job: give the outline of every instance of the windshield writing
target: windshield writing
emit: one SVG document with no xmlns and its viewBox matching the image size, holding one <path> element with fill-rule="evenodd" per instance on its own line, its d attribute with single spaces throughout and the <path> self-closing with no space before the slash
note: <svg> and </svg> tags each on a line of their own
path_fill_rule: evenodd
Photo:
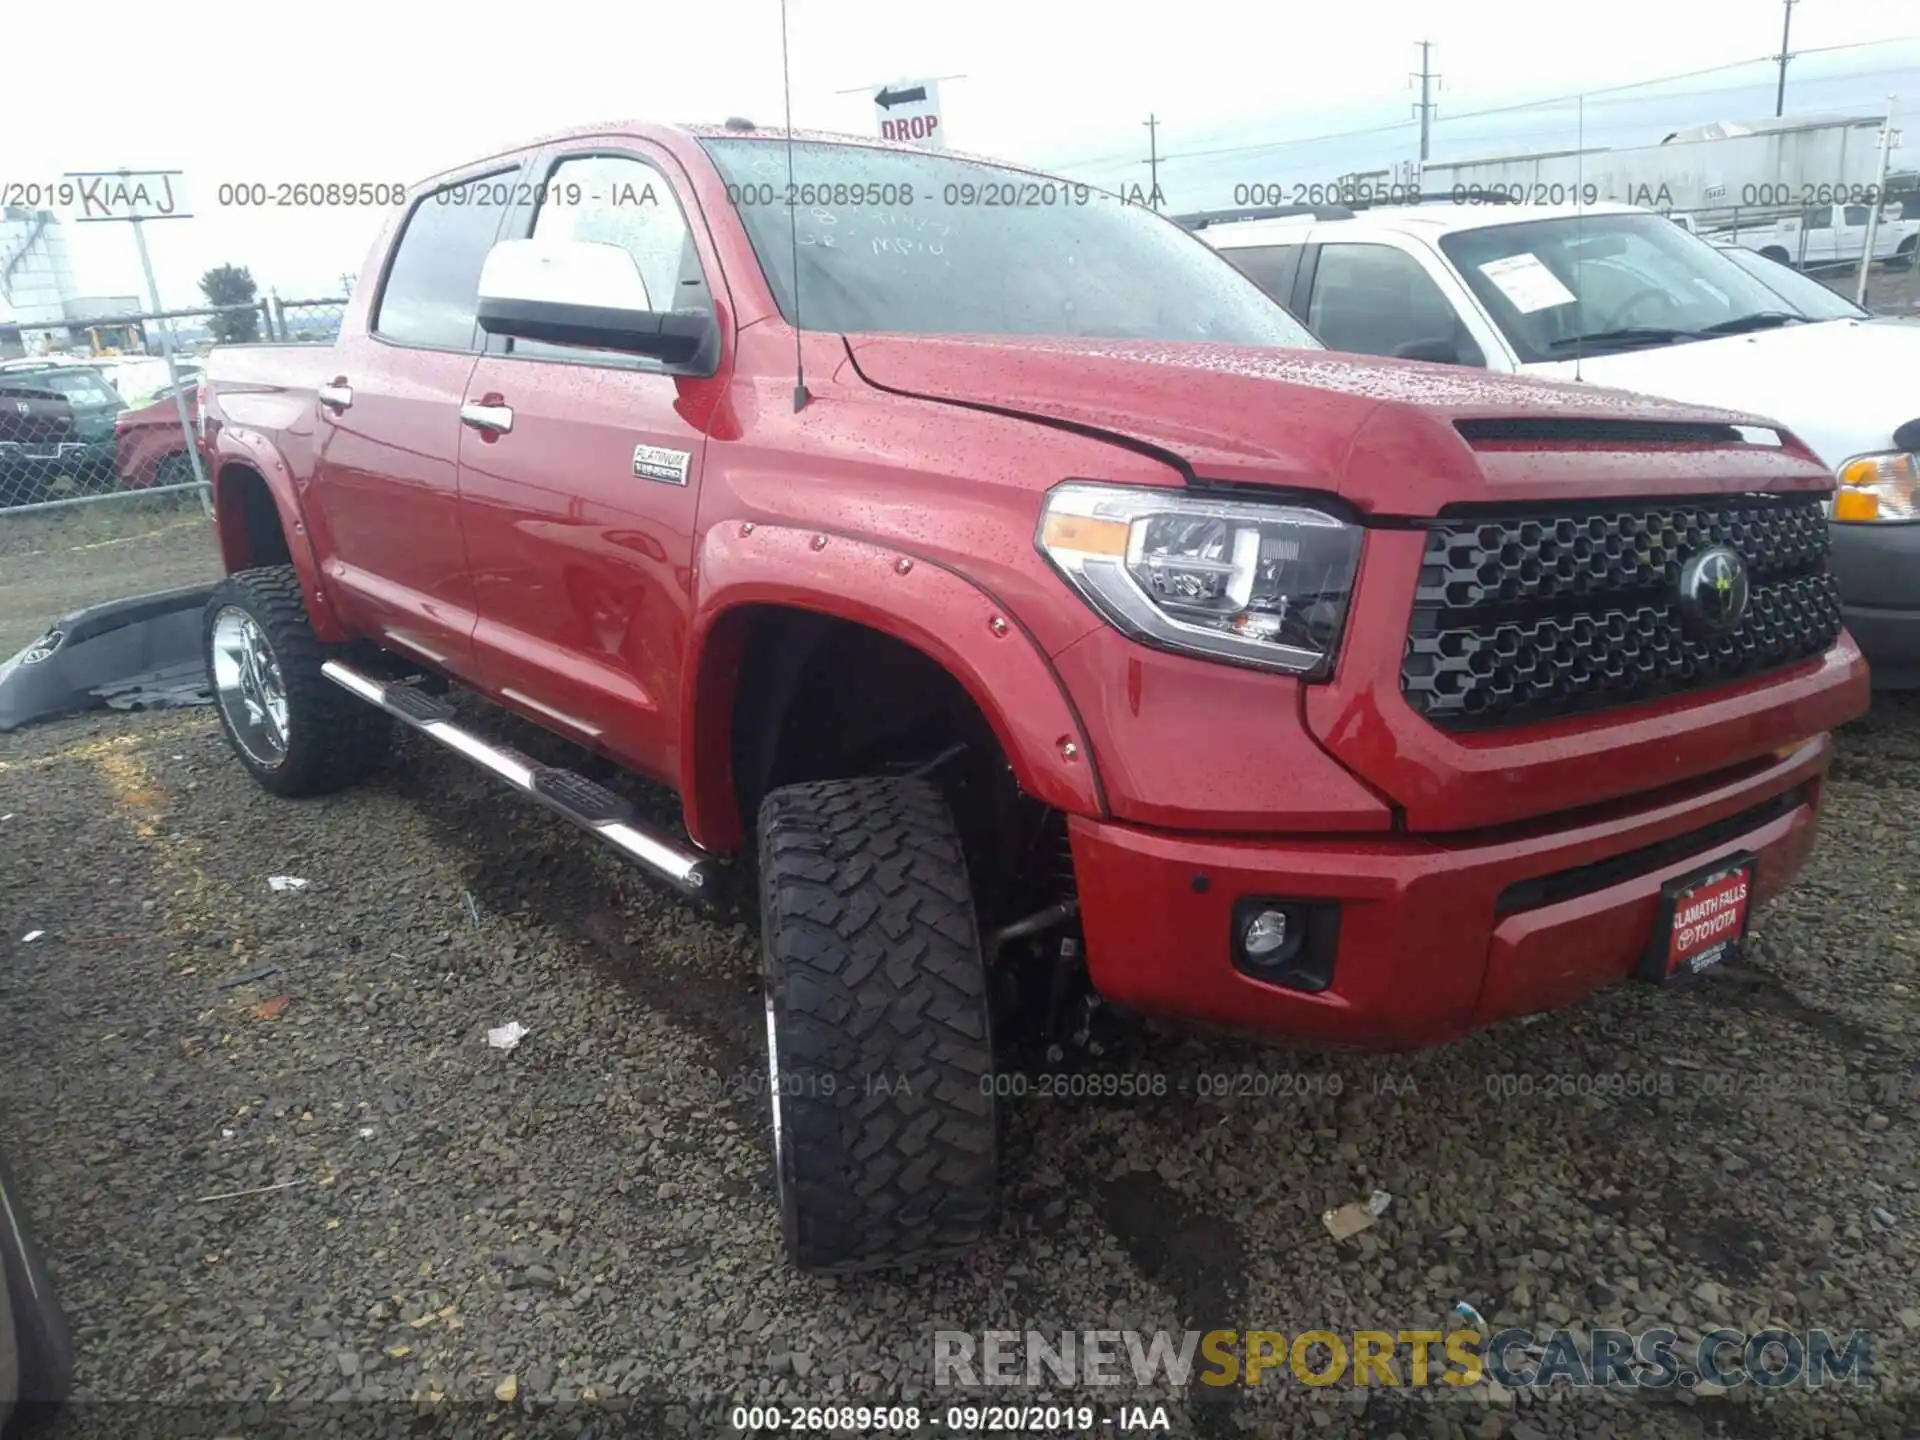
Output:
<svg viewBox="0 0 1920 1440">
<path fill-rule="evenodd" d="M 1203 243 L 1149 210 L 1085 186 L 939 155 L 819 142 L 793 144 L 791 189 L 784 141 L 719 139 L 707 142 L 784 316 L 806 329 L 930 334 L 1005 334 L 1196 341 L 1319 349 L 1304 327 Z"/>
</svg>

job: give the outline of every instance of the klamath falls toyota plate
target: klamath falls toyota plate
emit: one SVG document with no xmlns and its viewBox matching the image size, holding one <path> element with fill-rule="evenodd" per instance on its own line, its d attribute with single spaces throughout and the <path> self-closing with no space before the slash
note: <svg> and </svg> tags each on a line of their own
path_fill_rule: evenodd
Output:
<svg viewBox="0 0 1920 1440">
<path fill-rule="evenodd" d="M 1638 974 L 1657 983 L 1702 972 L 1736 952 L 1747 928 L 1756 862 L 1754 855 L 1742 854 L 1717 860 L 1710 868 L 1669 882 L 1663 887 L 1660 908 L 1649 947 L 1642 959 Z"/>
</svg>

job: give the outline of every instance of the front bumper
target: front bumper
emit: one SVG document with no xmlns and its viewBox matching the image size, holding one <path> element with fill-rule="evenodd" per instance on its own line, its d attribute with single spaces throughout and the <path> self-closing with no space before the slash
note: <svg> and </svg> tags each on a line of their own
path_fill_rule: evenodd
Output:
<svg viewBox="0 0 1920 1440">
<path fill-rule="evenodd" d="M 1651 937 L 1662 884 L 1742 849 L 1758 855 L 1755 903 L 1777 893 L 1796 874 L 1811 847 L 1832 742 L 1823 734 L 1714 780 L 1640 801 L 1587 811 L 1580 819 L 1477 832 L 1474 837 L 1365 839 L 1337 836 L 1255 840 L 1200 837 L 1072 817 L 1070 832 L 1093 984 L 1102 994 L 1141 1013 L 1278 1038 L 1397 1050 L 1444 1042 L 1501 1019 L 1564 1005 L 1630 974 Z M 1338 904 L 1340 915 L 1331 986 L 1314 994 L 1259 981 L 1233 967 L 1231 923 L 1236 900 L 1258 896 Z"/>
<path fill-rule="evenodd" d="M 1840 588 L 1844 621 L 1869 663 L 1875 688 L 1920 689 L 1920 523 L 1830 523 L 1832 544 L 1831 567 Z"/>
</svg>

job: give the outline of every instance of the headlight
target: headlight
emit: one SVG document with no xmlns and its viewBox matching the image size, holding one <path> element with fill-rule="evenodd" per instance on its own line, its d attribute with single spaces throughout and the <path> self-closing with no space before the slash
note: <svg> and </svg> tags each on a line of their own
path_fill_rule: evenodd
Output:
<svg viewBox="0 0 1920 1440">
<path fill-rule="evenodd" d="M 1836 472 L 1839 485 L 1833 500 L 1832 519 L 1843 522 L 1900 521 L 1920 518 L 1920 508 L 1916 508 L 1916 492 L 1920 487 L 1920 458 L 1910 452 L 1889 452 L 1856 457 L 1842 464 Z"/>
<path fill-rule="evenodd" d="M 1125 633 L 1148 644 L 1317 678 L 1330 670 L 1359 554 L 1361 531 L 1330 515 L 1298 506 L 1212 499 L 1135 487 L 1072 483 L 1053 489 L 1043 507 L 1037 542 L 1040 549 L 1093 608 Z"/>
</svg>

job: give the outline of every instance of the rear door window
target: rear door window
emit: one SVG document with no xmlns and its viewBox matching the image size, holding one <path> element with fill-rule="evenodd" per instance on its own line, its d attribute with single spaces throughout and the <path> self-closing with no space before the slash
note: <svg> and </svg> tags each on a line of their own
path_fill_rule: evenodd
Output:
<svg viewBox="0 0 1920 1440">
<path fill-rule="evenodd" d="M 1298 274 L 1304 245 L 1299 244 L 1221 248 L 1220 254 L 1272 298 L 1291 309 L 1294 285 Z"/>
<path fill-rule="evenodd" d="M 497 236 L 507 208 L 514 197 L 516 171 L 511 170 L 446 184 L 420 198 L 406 221 L 390 261 L 372 328 L 378 336 L 397 343 L 439 349 L 476 350 L 477 285 L 482 265 Z"/>
</svg>

